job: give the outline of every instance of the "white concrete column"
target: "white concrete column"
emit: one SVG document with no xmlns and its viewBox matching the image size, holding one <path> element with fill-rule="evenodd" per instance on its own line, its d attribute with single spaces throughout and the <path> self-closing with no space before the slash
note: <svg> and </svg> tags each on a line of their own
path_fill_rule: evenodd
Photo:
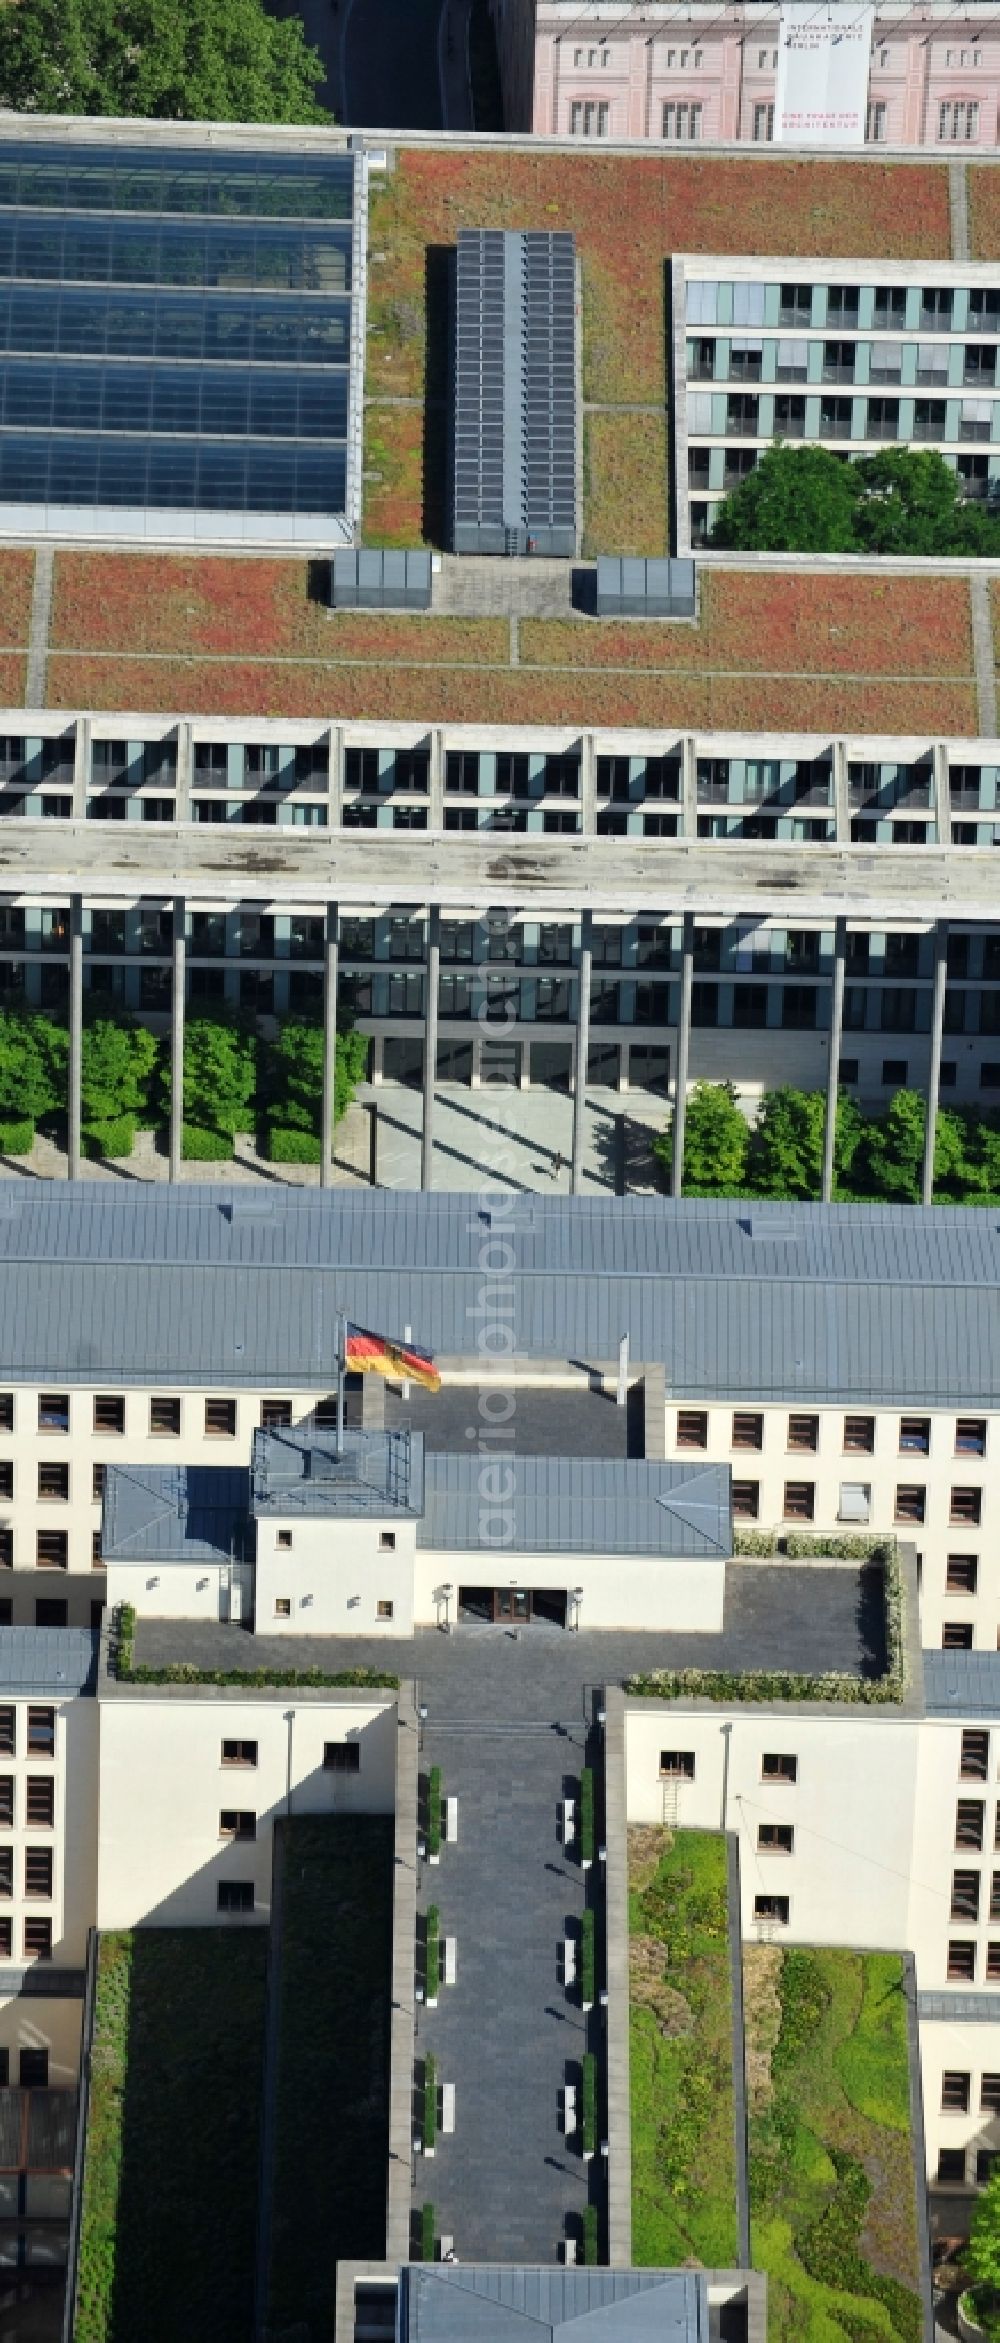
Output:
<svg viewBox="0 0 1000 2343">
<path fill-rule="evenodd" d="M 175 818 L 178 823 L 190 823 L 192 819 L 191 800 L 194 761 L 193 726 L 189 720 L 183 720 L 177 725 L 177 757 L 175 803 Z"/>
<path fill-rule="evenodd" d="M 828 1065 L 821 1194 L 824 1204 L 832 1200 L 837 1105 L 839 1090 L 839 1067 L 842 1037 L 846 955 L 846 918 L 840 917 L 835 922 L 835 952 L 831 986 Z"/>
<path fill-rule="evenodd" d="M 580 787 L 580 831 L 583 836 L 594 837 L 597 831 L 596 767 L 597 761 L 595 735 L 589 731 L 581 734 Z"/>
<path fill-rule="evenodd" d="M 328 776 L 329 810 L 328 818 L 330 830 L 339 830 L 342 826 L 343 783 L 344 769 L 344 739 L 342 726 L 334 724 L 329 729 L 329 765 Z"/>
<path fill-rule="evenodd" d="M 444 828 L 444 795 L 445 761 L 444 734 L 441 728 L 434 727 L 429 736 L 429 770 L 428 777 L 429 791 L 428 828 L 434 832 L 441 832 Z"/>
<path fill-rule="evenodd" d="M 82 1149 L 82 1046 L 83 1024 L 83 898 L 78 894 L 73 894 L 70 905 L 69 1007 L 68 1110 L 68 1178 L 77 1181 L 81 1175 Z"/>
<path fill-rule="evenodd" d="M 571 1170 L 570 1192 L 576 1196 L 582 1192 L 583 1150 L 586 1088 L 589 1053 L 591 984 L 592 978 L 592 913 L 587 909 L 582 913 L 578 981 L 578 998 L 575 1040 Z"/>
<path fill-rule="evenodd" d="M 832 744 L 832 761 L 835 839 L 838 844 L 849 844 L 851 835 L 850 810 L 849 800 L 847 742 L 843 739 L 836 739 Z"/>
<path fill-rule="evenodd" d="M 681 796 L 682 800 L 680 831 L 685 839 L 696 839 L 698 834 L 697 825 L 697 744 L 694 735 L 685 735 L 681 744 Z"/>
<path fill-rule="evenodd" d="M 74 745 L 73 818 L 77 820 L 85 820 L 92 750 L 92 719 L 85 715 L 78 718 L 75 726 Z"/>
<path fill-rule="evenodd" d="M 169 1178 L 173 1184 L 181 1178 L 182 1146 L 184 1051 L 186 996 L 186 904 L 184 896 L 177 896 L 173 903 L 171 1030 L 171 1095 L 169 1137 Z"/>
<path fill-rule="evenodd" d="M 321 1122 L 320 1185 L 325 1188 L 332 1184 L 333 1168 L 333 1126 L 334 1122 L 339 956 L 339 923 L 337 902 L 327 904 L 325 918 L 323 1032 L 323 1070 Z"/>
<path fill-rule="evenodd" d="M 440 910 L 435 904 L 429 911 L 429 935 L 425 977 L 423 1095 L 421 1146 L 421 1188 L 425 1193 L 433 1187 L 433 1134 L 438 1025 L 438 1004 L 440 965 Z"/>
<path fill-rule="evenodd" d="M 685 912 L 683 922 L 680 1006 L 677 1030 L 677 1049 L 674 1091 L 673 1143 L 671 1178 L 671 1193 L 674 1198 L 681 1198 L 683 1185 L 683 1163 L 692 997 L 694 920 L 692 912 Z"/>
<path fill-rule="evenodd" d="M 935 931 L 935 956 L 924 1151 L 922 1174 L 922 1203 L 928 1207 L 933 1202 L 934 1153 L 940 1086 L 940 1073 L 947 971 L 948 922 L 942 921 L 937 924 Z"/>
</svg>

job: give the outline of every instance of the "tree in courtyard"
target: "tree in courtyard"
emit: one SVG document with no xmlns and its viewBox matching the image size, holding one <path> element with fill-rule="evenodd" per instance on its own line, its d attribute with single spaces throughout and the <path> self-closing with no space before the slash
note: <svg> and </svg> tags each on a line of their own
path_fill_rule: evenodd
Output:
<svg viewBox="0 0 1000 2343">
<path fill-rule="evenodd" d="M 0 1121 L 38 1121 L 45 1115 L 59 1110 L 64 1106 L 68 1041 L 65 1029 L 44 1018 L 15 1011 L 0 1011 Z"/>
<path fill-rule="evenodd" d="M 683 1175 L 683 1190 L 686 1195 L 697 1196 L 740 1194 L 745 1186 L 749 1131 L 737 1104 L 735 1087 L 729 1082 L 714 1084 L 696 1083 L 687 1100 Z M 655 1140 L 653 1152 L 668 1178 L 672 1161 L 673 1137 L 672 1129 Z"/>
<path fill-rule="evenodd" d="M 235 1018 L 229 1020 L 194 1017 L 188 1021 L 185 1032 L 183 1122 L 231 1135 L 251 1129 L 254 1118 L 253 1104 L 257 1081 L 257 1045 L 252 1027 Z M 164 1069 L 164 1099 L 169 1103 L 169 1069 Z"/>
<path fill-rule="evenodd" d="M 891 1201 L 916 1201 L 920 1194 L 926 1115 L 925 1101 L 916 1091 L 901 1089 L 895 1093 L 885 1116 L 871 1122 L 867 1126 L 859 1155 L 864 1184 L 868 1192 Z"/>
<path fill-rule="evenodd" d="M 964 1192 L 977 1196 L 1000 1197 L 1000 1128 L 992 1117 L 969 1113 L 962 1118 L 965 1137 L 962 1176 Z"/>
<path fill-rule="evenodd" d="M 85 1025 L 82 1046 L 81 1101 L 84 1123 L 101 1124 L 140 1113 L 146 1105 L 148 1084 L 158 1055 L 157 1039 L 144 1027 L 100 1017 Z"/>
<path fill-rule="evenodd" d="M 717 508 L 711 544 L 737 550 L 873 553 L 916 557 L 1000 554 L 1000 517 L 981 504 L 963 498 L 960 476 L 936 450 L 895 447 L 850 462 L 826 448 L 776 442 L 763 454 L 757 467 Z"/>
<path fill-rule="evenodd" d="M 855 468 L 863 490 L 856 505 L 855 524 L 859 550 L 891 555 L 930 556 L 983 555 L 1000 553 L 1000 519 L 980 504 L 964 499 L 958 472 L 936 450 L 893 447 L 859 460 Z"/>
<path fill-rule="evenodd" d="M 290 1021 L 282 1027 L 271 1049 L 272 1115 L 281 1127 L 319 1134 L 321 1122 L 324 1036 L 321 1023 Z M 339 1122 L 352 1100 L 358 1080 L 362 1077 L 367 1054 L 366 1037 L 353 1031 L 342 1031 L 337 1034 L 334 1094 L 334 1123 Z"/>
<path fill-rule="evenodd" d="M 1000 2166 L 994 2166 L 990 2179 L 976 2201 L 972 2214 L 969 2239 L 962 2255 L 965 2270 L 975 2286 L 984 2290 L 987 2305 L 995 2311 L 1000 2302 Z M 986 2330 L 992 2335 L 1000 2330 L 994 2320 Z"/>
<path fill-rule="evenodd" d="M 301 19 L 271 16 L 261 0 L 20 0 L 6 11 L 0 55 L 0 105 L 15 111 L 250 122 L 310 123 L 329 119 L 315 97 L 325 72 L 319 54 L 306 44 Z"/>
<path fill-rule="evenodd" d="M 717 510 L 711 536 L 712 545 L 737 550 L 848 552 L 856 548 L 855 511 L 859 488 L 856 469 L 824 447 L 778 443 L 765 451 L 755 469 L 724 499 Z"/>
<path fill-rule="evenodd" d="M 826 1111 L 825 1094 L 783 1086 L 764 1095 L 750 1141 L 748 1159 L 749 1186 L 768 1197 L 808 1200 L 820 1196 Z"/>
</svg>

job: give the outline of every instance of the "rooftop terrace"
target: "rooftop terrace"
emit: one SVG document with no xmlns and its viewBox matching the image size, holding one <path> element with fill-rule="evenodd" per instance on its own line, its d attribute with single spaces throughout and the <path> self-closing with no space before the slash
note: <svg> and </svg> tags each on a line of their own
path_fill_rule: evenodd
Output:
<svg viewBox="0 0 1000 2343">
<path fill-rule="evenodd" d="M 356 1668 L 394 1669 L 402 1677 L 418 1677 L 421 1698 L 436 1721 L 498 1716 L 511 1719 L 580 1718 L 596 1684 L 617 1682 L 642 1669 L 699 1667 L 744 1673 L 777 1669 L 869 1675 L 881 1673 L 885 1659 L 880 1572 L 843 1566 L 734 1564 L 727 1568 L 724 1629 L 719 1634 L 529 1630 L 515 1643 L 501 1630 L 447 1637 L 430 1628 L 409 1639 L 270 1637 L 234 1626 L 142 1618 L 136 1622 L 135 1661 L 156 1670 L 180 1663 L 199 1671 L 251 1671 L 256 1668 L 317 1668 L 330 1675 Z M 108 1698 L 157 1697 L 156 1692 L 108 1680 Z"/>
</svg>

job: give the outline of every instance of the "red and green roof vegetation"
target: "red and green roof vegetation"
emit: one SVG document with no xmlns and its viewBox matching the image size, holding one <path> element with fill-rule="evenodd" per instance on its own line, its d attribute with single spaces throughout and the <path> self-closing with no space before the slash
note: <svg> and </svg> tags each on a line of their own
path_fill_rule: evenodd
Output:
<svg viewBox="0 0 1000 2343">
<path fill-rule="evenodd" d="M 815 158 L 780 160 L 548 153 L 531 150 L 486 153 L 452 147 L 448 151 L 400 149 L 393 171 L 372 182 L 365 440 L 366 530 L 374 542 L 398 545 L 440 540 L 444 439 L 447 255 L 461 227 L 560 228 L 575 232 L 581 266 L 583 398 L 596 412 L 585 415 L 584 550 L 658 554 L 667 546 L 666 423 L 669 261 L 681 252 L 946 259 L 950 252 L 948 185 L 942 165 L 842 164 Z"/>
<path fill-rule="evenodd" d="M 981 165 L 973 165 L 968 169 L 967 180 L 970 235 L 970 255 L 974 260 L 989 261 L 1000 258 L 1000 174 L 996 169 Z"/>
<path fill-rule="evenodd" d="M 978 731 L 968 580 L 958 578 L 842 576 L 717 569 L 703 572 L 696 624 L 603 623 L 585 619 L 521 621 L 514 637 L 506 620 L 328 611 L 311 593 L 308 562 L 140 554 L 66 553 L 56 556 L 46 696 L 51 707 L 244 716 L 701 728 L 968 734 Z"/>
<path fill-rule="evenodd" d="M 899 1955 L 754 1944 L 744 1951 L 744 1990 L 749 2118 L 752 2265 L 767 2272 L 770 2343 L 830 2343 L 842 2333 L 846 2343 L 920 2343 L 924 2332 L 917 2222 L 917 2189 L 909 2079 L 908 2009 Z"/>
<path fill-rule="evenodd" d="M 181 2332 L 240 2343 L 252 2327 L 267 1932 L 184 1927 L 102 1935 L 99 1950 L 74 2337 L 77 2343 L 173 2343 Z"/>
<path fill-rule="evenodd" d="M 629 1917 L 630 2091 L 632 2162 L 632 2255 L 636 2266 L 734 2266 L 739 2260 L 735 2153 L 733 2009 L 728 1917 L 726 1840 L 721 1833 L 632 1826 L 628 1832 Z"/>
<path fill-rule="evenodd" d="M 6 649 L 27 646 L 34 575 L 34 554 L 29 551 L 4 550 L 0 557 L 0 648 Z"/>
</svg>

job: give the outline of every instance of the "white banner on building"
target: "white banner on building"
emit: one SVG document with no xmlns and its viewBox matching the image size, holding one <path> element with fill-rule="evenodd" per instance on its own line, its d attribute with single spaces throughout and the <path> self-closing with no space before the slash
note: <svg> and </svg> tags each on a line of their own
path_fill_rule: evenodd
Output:
<svg viewBox="0 0 1000 2343">
<path fill-rule="evenodd" d="M 812 5 L 809 0 L 785 0 L 780 12 L 780 32 L 775 97 L 774 141 L 808 147 L 857 145 L 864 144 L 874 7 L 853 7 L 848 0 L 827 0 L 825 5 Z"/>
</svg>

